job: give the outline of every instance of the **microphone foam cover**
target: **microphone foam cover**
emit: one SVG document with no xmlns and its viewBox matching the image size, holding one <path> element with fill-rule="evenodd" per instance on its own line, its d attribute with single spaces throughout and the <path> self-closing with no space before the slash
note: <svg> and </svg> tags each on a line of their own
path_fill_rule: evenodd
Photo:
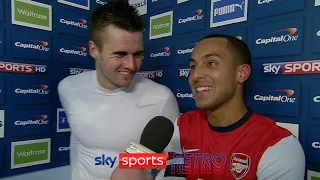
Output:
<svg viewBox="0 0 320 180">
<path fill-rule="evenodd" d="M 157 153 L 161 153 L 166 147 L 169 143 L 173 135 L 174 131 L 174 124 L 168 118 L 161 116 L 156 116 L 148 122 L 143 131 L 140 140 L 140 144 L 143 145 L 153 151 Z"/>
</svg>

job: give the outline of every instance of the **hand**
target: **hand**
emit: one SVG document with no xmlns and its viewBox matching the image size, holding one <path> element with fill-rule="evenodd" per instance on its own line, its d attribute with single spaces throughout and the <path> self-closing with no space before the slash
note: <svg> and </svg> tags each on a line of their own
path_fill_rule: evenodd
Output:
<svg viewBox="0 0 320 180">
<path fill-rule="evenodd" d="M 148 172 L 144 169 L 121 169 L 118 167 L 116 167 L 111 176 L 110 180 L 153 180 L 153 176 Z"/>
</svg>

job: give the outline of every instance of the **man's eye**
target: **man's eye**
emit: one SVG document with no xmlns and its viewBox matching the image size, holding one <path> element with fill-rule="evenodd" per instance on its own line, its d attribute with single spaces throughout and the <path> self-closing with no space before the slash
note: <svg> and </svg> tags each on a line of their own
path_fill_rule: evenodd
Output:
<svg viewBox="0 0 320 180">
<path fill-rule="evenodd" d="M 211 66 L 215 66 L 217 64 L 214 62 L 209 62 L 208 65 Z"/>
<path fill-rule="evenodd" d="M 194 65 L 190 65 L 190 69 L 195 69 L 197 67 Z"/>
</svg>

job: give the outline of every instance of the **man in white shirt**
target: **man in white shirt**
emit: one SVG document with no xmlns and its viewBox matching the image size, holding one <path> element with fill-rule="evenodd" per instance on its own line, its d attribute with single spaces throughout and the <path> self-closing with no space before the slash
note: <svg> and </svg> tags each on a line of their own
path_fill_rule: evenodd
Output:
<svg viewBox="0 0 320 180">
<path fill-rule="evenodd" d="M 71 171 L 72 180 L 105 180 L 109 179 L 113 171 L 118 165 L 118 156 L 124 149 L 128 141 L 131 139 L 139 142 L 142 131 L 146 124 L 155 116 L 163 116 L 173 121 L 179 116 L 179 111 L 177 102 L 173 94 L 170 89 L 163 85 L 158 84 L 148 79 L 135 75 L 142 63 L 143 47 L 143 36 L 144 24 L 136 9 L 131 6 L 126 2 L 116 1 L 110 1 L 105 5 L 101 6 L 94 11 L 91 17 L 91 21 L 89 31 L 89 50 L 90 54 L 95 60 L 96 70 L 82 73 L 77 75 L 66 77 L 59 83 L 58 88 L 59 97 L 62 105 L 66 113 L 71 129 L 70 150 Z"/>
</svg>

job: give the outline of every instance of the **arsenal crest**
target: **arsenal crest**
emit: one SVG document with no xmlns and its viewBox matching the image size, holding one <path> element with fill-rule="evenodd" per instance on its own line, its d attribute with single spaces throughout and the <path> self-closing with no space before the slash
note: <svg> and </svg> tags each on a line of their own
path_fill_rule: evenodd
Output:
<svg viewBox="0 0 320 180">
<path fill-rule="evenodd" d="M 248 155 L 241 153 L 233 153 L 230 160 L 230 169 L 232 174 L 236 180 L 242 179 L 248 173 L 250 166 L 250 157 Z"/>
</svg>

